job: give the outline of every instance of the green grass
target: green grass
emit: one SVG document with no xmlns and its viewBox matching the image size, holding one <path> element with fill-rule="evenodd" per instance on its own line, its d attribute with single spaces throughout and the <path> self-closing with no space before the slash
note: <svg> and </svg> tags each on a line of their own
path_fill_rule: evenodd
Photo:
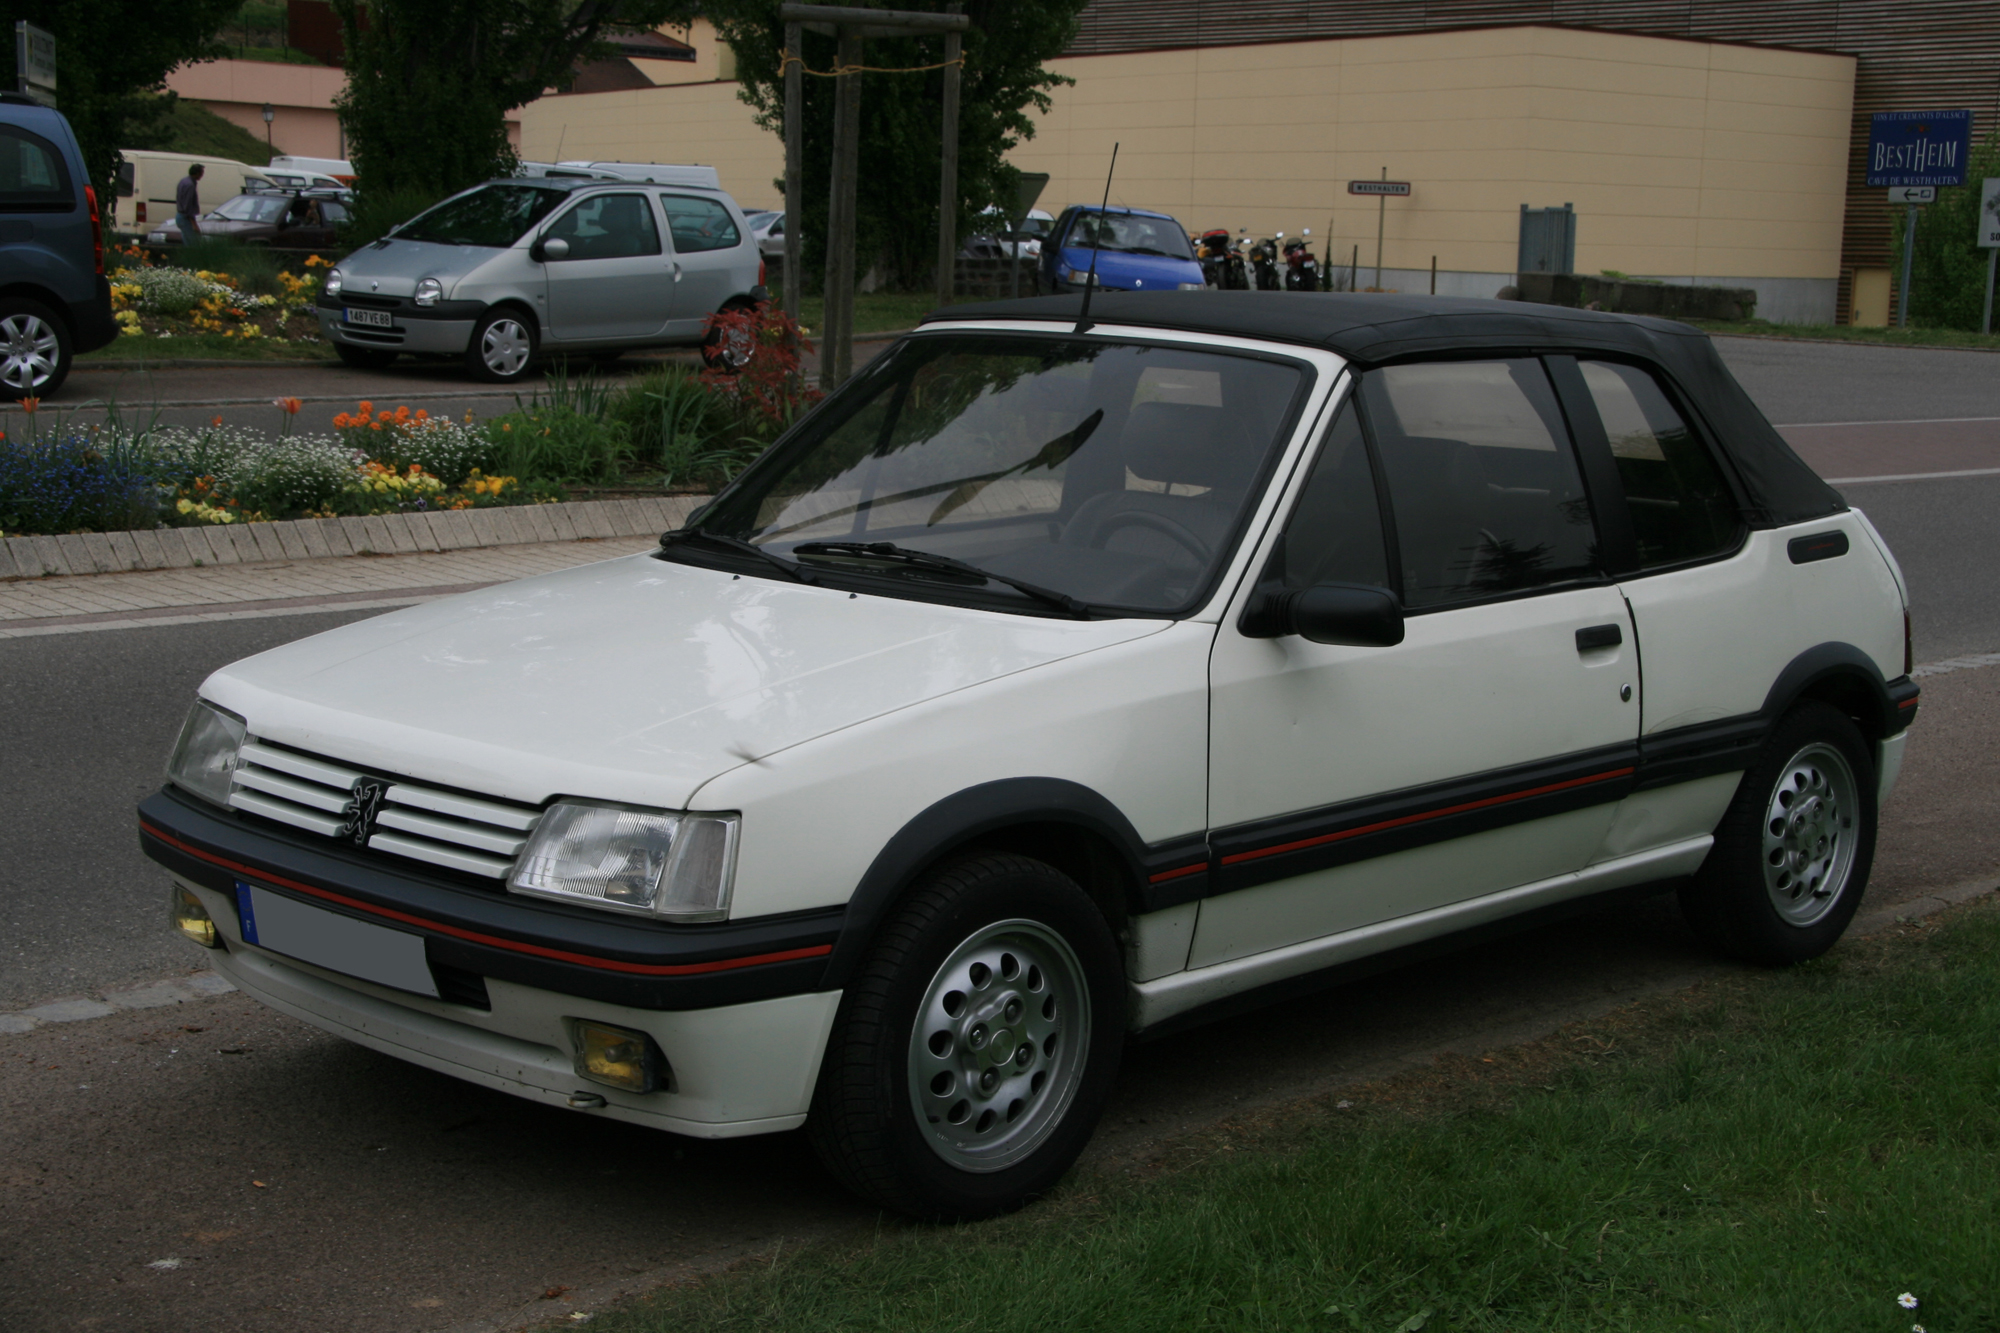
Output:
<svg viewBox="0 0 2000 1333">
<path fill-rule="evenodd" d="M 222 157 L 257 166 L 267 165 L 272 153 L 264 138 L 253 134 L 209 110 L 202 103 L 176 98 L 158 117 L 128 136 L 127 148 L 182 153 L 192 156 Z"/>
<path fill-rule="evenodd" d="M 856 295 L 854 329 L 857 334 L 909 329 L 936 307 L 935 293 L 916 294 L 876 292 Z M 806 296 L 801 299 L 800 323 L 809 330 L 808 337 L 816 341 L 824 331 L 824 300 L 818 296 Z M 773 286 L 774 299 L 781 300 L 781 291 Z"/>
<path fill-rule="evenodd" d="M 267 338 L 244 340 L 211 333 L 199 333 L 163 338 L 152 336 L 121 336 L 103 348 L 75 357 L 78 363 L 168 360 L 173 359 L 215 359 L 257 362 L 268 361 L 329 361 L 334 357 L 331 347 L 323 342 L 300 343 Z"/>
<path fill-rule="evenodd" d="M 1141 1175 L 1075 1175 L 1057 1196 L 998 1223 L 934 1230 L 884 1219 L 871 1236 L 808 1246 L 596 1316 L 590 1327 L 612 1333 L 677 1330 L 903 1330 L 1047 1333 L 1051 1330 L 1648 1330 L 1843 1331 L 2000 1330 L 2000 1049 L 2000 912 L 1984 905 L 1888 939 L 1849 942 L 1828 959 L 1782 973 L 1749 974 L 1636 1006 L 1486 1062 L 1462 1060 L 1256 1122 L 1183 1139 Z M 1922 1300 L 1914 1314 L 1895 1303 L 1906 1290 Z"/>
<path fill-rule="evenodd" d="M 1746 321 L 1690 320 L 1686 322 L 1715 334 L 1779 337 L 1876 345 L 2000 349 L 2000 335 L 1986 335 L 1954 329 L 1909 328 L 1905 329 L 1825 325 L 1781 324 L 1755 319 Z"/>
</svg>

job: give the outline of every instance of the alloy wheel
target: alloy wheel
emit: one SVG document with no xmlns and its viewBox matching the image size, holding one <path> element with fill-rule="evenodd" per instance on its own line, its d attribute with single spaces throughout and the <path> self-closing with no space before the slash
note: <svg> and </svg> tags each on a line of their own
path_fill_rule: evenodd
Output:
<svg viewBox="0 0 2000 1333">
<path fill-rule="evenodd" d="M 1780 917 L 1793 926 L 1811 926 L 1836 905 L 1851 875 L 1857 842 L 1855 825 L 1860 810 L 1857 783 L 1849 762 L 1839 749 L 1821 741 L 1806 745 L 1784 765 L 1769 797 L 1762 833 L 1763 873 L 1767 892 Z"/>
<path fill-rule="evenodd" d="M 532 340 L 526 328 L 517 319 L 500 318 L 487 325 L 482 336 L 480 354 L 484 364 L 494 375 L 504 378 L 512 378 L 523 371 L 532 353 Z"/>
<path fill-rule="evenodd" d="M 18 312 L 0 320 L 0 381 L 10 388 L 26 395 L 45 385 L 54 376 L 60 356 L 60 341 L 56 330 L 39 316 Z"/>
</svg>

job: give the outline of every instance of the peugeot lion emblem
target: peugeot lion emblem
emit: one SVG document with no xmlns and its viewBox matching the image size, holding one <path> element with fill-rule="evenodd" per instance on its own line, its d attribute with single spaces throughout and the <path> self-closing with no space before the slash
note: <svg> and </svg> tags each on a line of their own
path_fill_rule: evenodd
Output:
<svg viewBox="0 0 2000 1333">
<path fill-rule="evenodd" d="M 382 780 L 361 776 L 351 786 L 352 799 L 345 808 L 342 834 L 359 846 L 365 846 L 373 833 L 387 787 Z"/>
</svg>

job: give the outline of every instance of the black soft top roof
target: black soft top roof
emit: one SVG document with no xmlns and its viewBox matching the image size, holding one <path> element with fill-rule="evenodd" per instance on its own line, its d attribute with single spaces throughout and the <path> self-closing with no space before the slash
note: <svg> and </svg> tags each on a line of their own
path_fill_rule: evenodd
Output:
<svg viewBox="0 0 2000 1333">
<path fill-rule="evenodd" d="M 1605 353 L 1649 363 L 1671 380 L 1733 463 L 1749 495 L 1754 525 L 1785 526 L 1845 510 L 1846 502 L 1796 455 L 1730 374 L 1706 333 L 1679 322 L 1518 302 L 1377 294 L 1194 291 L 1149 293 L 1100 292 L 1091 300 L 1091 321 L 1279 341 L 1329 350 L 1364 367 L 1419 355 L 1468 350 Z M 933 312 L 926 320 L 1076 320 L 1082 297 L 1071 295 L 953 306 Z"/>
</svg>

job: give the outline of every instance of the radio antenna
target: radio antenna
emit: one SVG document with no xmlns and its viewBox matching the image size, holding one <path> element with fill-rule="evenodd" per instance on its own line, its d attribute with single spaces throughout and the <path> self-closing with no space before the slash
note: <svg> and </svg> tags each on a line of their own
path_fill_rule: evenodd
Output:
<svg viewBox="0 0 2000 1333">
<path fill-rule="evenodd" d="M 1092 256 L 1079 317 L 1072 334 L 1082 334 L 1090 329 L 1089 314 L 1092 295 L 1096 286 L 1097 263 L 1108 215 L 1108 197 L 1112 182 L 1119 145 L 1115 142 L 1108 171 L 1103 203 L 1100 208 L 1099 223 L 1093 237 Z"/>
</svg>

